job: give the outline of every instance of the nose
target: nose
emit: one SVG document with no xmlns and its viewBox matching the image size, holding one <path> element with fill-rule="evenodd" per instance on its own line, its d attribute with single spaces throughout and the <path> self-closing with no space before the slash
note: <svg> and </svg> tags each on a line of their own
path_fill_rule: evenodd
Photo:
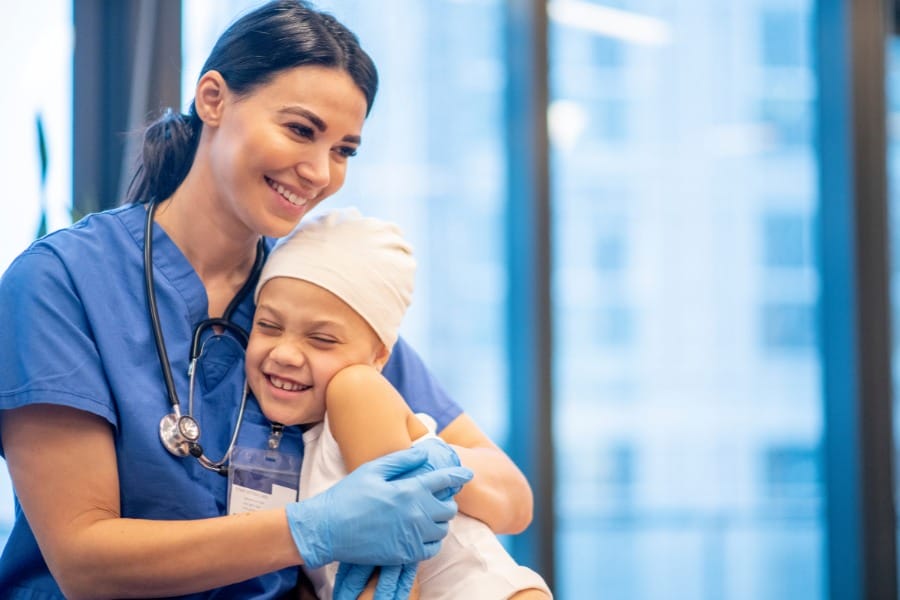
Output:
<svg viewBox="0 0 900 600">
<path fill-rule="evenodd" d="M 296 172 L 309 186 L 317 194 L 329 184 L 331 179 L 331 171 L 330 150 L 326 149 L 314 148 L 296 165 Z"/>
<path fill-rule="evenodd" d="M 301 348 L 295 344 L 287 342 L 283 342 L 276 345 L 272 348 L 269 354 L 269 359 L 281 366 L 296 368 L 304 366 L 306 362 L 306 358 Z"/>
</svg>

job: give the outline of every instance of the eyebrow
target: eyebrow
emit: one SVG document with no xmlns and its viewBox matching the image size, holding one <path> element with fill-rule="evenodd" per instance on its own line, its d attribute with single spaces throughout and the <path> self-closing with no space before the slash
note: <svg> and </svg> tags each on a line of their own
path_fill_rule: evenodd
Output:
<svg viewBox="0 0 900 600">
<path fill-rule="evenodd" d="M 268 312 L 270 316 L 277 319 L 281 318 L 281 312 L 276 309 L 268 304 L 264 303 L 262 304 L 258 304 L 256 309 L 256 313 L 254 314 L 254 318 L 261 316 L 260 313 Z"/>
<path fill-rule="evenodd" d="M 329 326 L 336 327 L 342 331 L 346 329 L 346 324 L 342 321 L 326 317 L 319 317 L 305 324 L 312 329 Z M 267 303 L 257 304 L 255 317 L 266 316 L 279 320 L 283 320 L 283 312 L 277 309 L 273 306 Z M 266 314 L 259 314 L 261 313 L 268 313 Z"/>
<path fill-rule="evenodd" d="M 318 319 L 307 324 L 308 328 L 315 329 L 326 327 L 332 327 L 338 329 L 342 334 L 346 329 L 346 324 L 340 321 L 339 321 L 326 318 L 322 319 Z"/>
<path fill-rule="evenodd" d="M 327 124 L 319 117 L 314 113 L 302 107 L 296 106 L 287 106 L 278 111 L 281 113 L 286 113 L 301 116 L 307 119 L 321 132 L 327 131 Z M 361 137 L 354 135 L 347 135 L 342 138 L 342 141 L 358 144 L 361 144 Z"/>
</svg>

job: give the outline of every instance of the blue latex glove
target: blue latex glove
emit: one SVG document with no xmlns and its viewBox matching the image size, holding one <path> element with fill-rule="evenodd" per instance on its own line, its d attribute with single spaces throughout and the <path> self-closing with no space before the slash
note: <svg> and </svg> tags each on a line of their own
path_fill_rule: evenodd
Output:
<svg viewBox="0 0 900 600">
<path fill-rule="evenodd" d="M 381 567 L 379 578 L 375 591 L 374 600 L 408 600 L 412 588 L 414 583 L 417 571 L 418 563 L 410 563 L 403 565 Z"/>
<path fill-rule="evenodd" d="M 341 563 L 336 574 L 333 592 L 333 600 L 356 600 L 362 592 L 374 571 L 377 567 L 373 565 L 359 565 L 347 563 Z M 393 568 L 402 568 L 398 566 Z"/>
<path fill-rule="evenodd" d="M 408 600 L 415 579 L 418 563 L 410 563 L 403 565 L 381 566 L 374 595 L 374 600 Z M 357 565 L 346 563 L 341 563 L 336 576 L 333 594 L 333 600 L 356 600 L 365 587 L 376 567 L 367 565 Z"/>
<path fill-rule="evenodd" d="M 411 474 L 416 474 L 439 469 L 451 467 L 457 467 L 461 465 L 459 458 L 455 451 L 445 442 L 441 439 L 436 437 L 426 439 L 416 443 L 415 446 L 420 448 L 426 451 L 428 456 L 428 462 L 412 472 Z M 437 493 L 436 496 L 440 499 L 445 500 L 454 496 L 460 491 L 462 485 L 449 487 Z"/>
<path fill-rule="evenodd" d="M 407 599 L 414 581 L 418 563 L 409 563 L 404 565 L 385 566 L 381 568 L 375 593 L 375 600 L 384 600 Z M 368 565 L 341 563 L 336 576 L 333 596 L 335 600 L 355 600 L 365 587 L 376 567 Z M 429 438 L 416 443 L 416 447 L 425 451 L 428 457 L 427 462 L 410 472 L 407 476 L 431 472 L 438 469 L 456 467 L 460 466 L 459 457 L 451 447 L 439 438 Z M 449 499 L 459 492 L 462 485 L 445 488 L 435 493 L 436 498 L 443 500 Z"/>
<path fill-rule="evenodd" d="M 418 562 L 435 556 L 448 529 L 448 522 L 457 512 L 456 502 L 451 499 L 440 500 L 434 495 L 446 489 L 460 486 L 471 479 L 473 472 L 463 467 L 445 468 L 404 478 L 402 476 L 426 463 L 427 451 L 414 447 L 383 456 L 361 466 L 323 493 L 303 501 L 287 505 L 286 510 L 290 531 L 305 564 L 312 569 L 334 561 L 362 564 L 395 565 Z"/>
</svg>

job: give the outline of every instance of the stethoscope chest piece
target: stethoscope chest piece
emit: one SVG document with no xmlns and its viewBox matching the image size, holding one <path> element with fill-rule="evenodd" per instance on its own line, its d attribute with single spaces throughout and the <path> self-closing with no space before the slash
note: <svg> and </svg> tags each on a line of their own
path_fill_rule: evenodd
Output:
<svg viewBox="0 0 900 600">
<path fill-rule="evenodd" d="M 170 453 L 178 457 L 185 457 L 192 454 L 191 449 L 196 446 L 200 436 L 199 425 L 195 419 L 187 415 L 179 416 L 174 413 L 169 413 L 160 420 L 159 432 L 162 443 Z"/>
</svg>

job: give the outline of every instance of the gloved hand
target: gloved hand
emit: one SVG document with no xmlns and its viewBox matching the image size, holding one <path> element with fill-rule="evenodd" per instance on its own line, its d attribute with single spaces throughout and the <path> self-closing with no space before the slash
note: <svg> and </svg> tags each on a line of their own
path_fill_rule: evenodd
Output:
<svg viewBox="0 0 900 600">
<path fill-rule="evenodd" d="M 434 495 L 443 490 L 460 486 L 471 479 L 473 472 L 463 467 L 446 468 L 407 477 L 402 476 L 426 463 L 427 451 L 414 447 L 386 455 L 361 466 L 335 485 L 319 495 L 287 506 L 286 511 L 290 531 L 305 564 L 312 569 L 334 561 L 359 564 L 398 565 L 419 562 L 435 555 L 448 529 L 448 522 L 458 511 L 452 498 L 441 500 Z"/>
<path fill-rule="evenodd" d="M 412 472 L 412 474 L 450 467 L 461 466 L 460 460 L 456 452 L 445 442 L 441 438 L 433 437 L 416 442 L 415 446 L 421 448 L 427 452 L 428 458 L 428 462 Z M 449 487 L 435 494 L 439 499 L 444 500 L 448 499 L 456 495 L 460 491 L 462 486 Z"/>
<path fill-rule="evenodd" d="M 405 600 L 409 597 L 416 575 L 418 563 L 381 567 L 375 592 L 374 600 Z M 356 600 L 367 584 L 376 568 L 376 566 L 345 563 L 341 563 L 336 576 L 333 594 L 334 600 Z M 427 453 L 427 462 L 402 477 L 431 472 L 438 469 L 456 467 L 460 466 L 460 461 L 455 451 L 441 439 L 435 437 L 418 441 L 415 445 Z M 435 493 L 436 498 L 443 500 L 449 499 L 459 492 L 462 485 L 445 488 Z"/>
<path fill-rule="evenodd" d="M 403 565 L 397 565 L 381 567 L 374 595 L 374 600 L 408 600 L 415 579 L 418 563 L 410 563 Z M 367 565 L 357 565 L 346 563 L 341 563 L 336 576 L 333 594 L 333 600 L 356 600 L 365 587 L 376 567 Z"/>
</svg>

